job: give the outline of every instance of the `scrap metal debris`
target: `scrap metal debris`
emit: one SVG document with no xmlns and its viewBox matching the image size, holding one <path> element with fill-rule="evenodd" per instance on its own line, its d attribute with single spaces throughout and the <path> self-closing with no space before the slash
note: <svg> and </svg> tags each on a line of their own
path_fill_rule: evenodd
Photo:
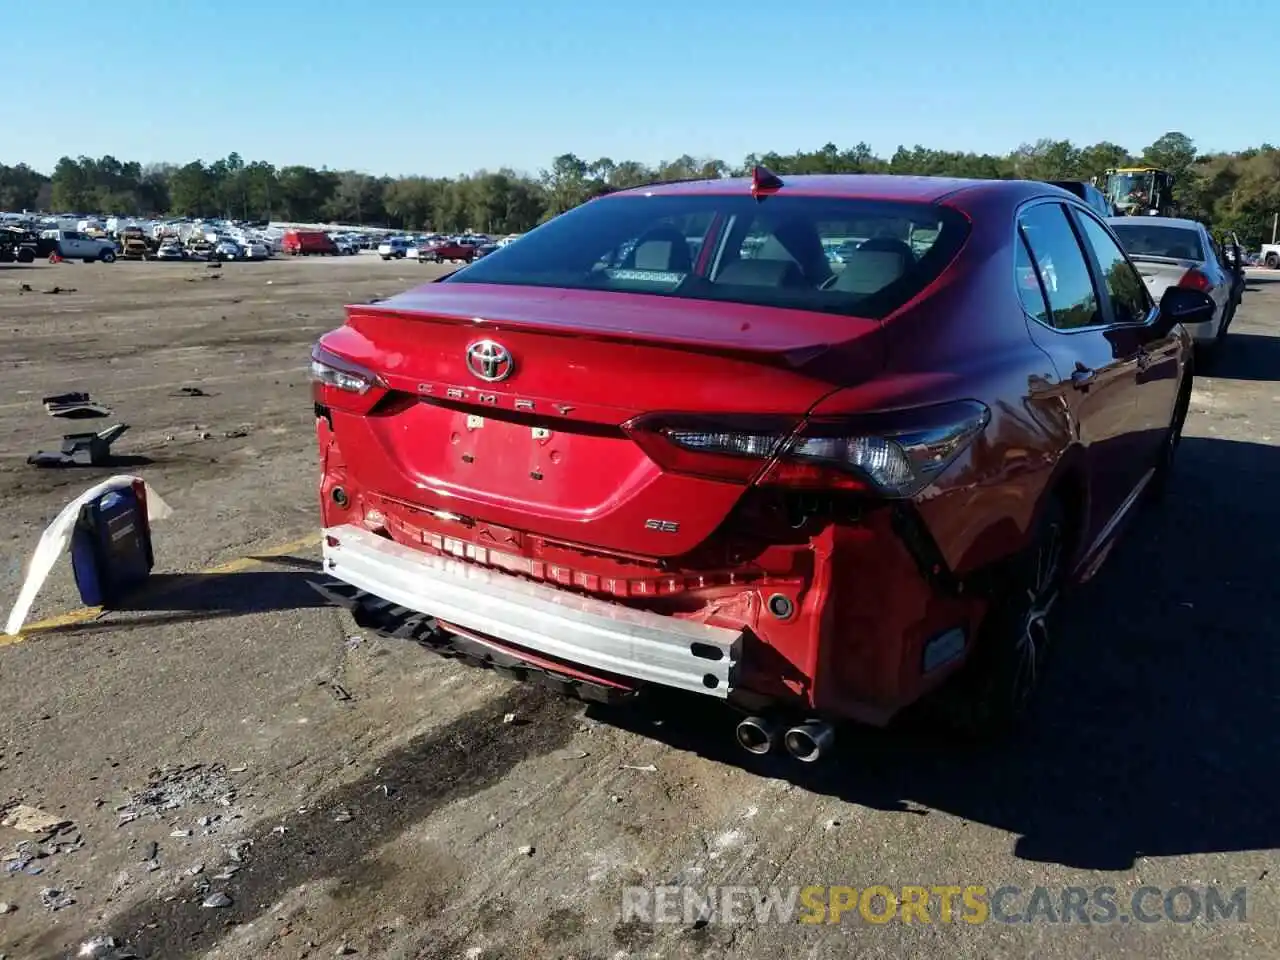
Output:
<svg viewBox="0 0 1280 960">
<path fill-rule="evenodd" d="M 43 291 L 47 295 L 55 295 L 67 293 L 75 293 L 77 288 L 63 288 L 55 285 L 53 288 Z"/>
<path fill-rule="evenodd" d="M 237 863 L 243 863 L 247 854 L 248 850 L 252 845 L 252 841 L 243 840 L 234 844 L 227 848 L 227 853 L 231 860 Z"/>
<path fill-rule="evenodd" d="M 82 392 L 73 392 L 41 398 L 47 412 L 52 416 L 70 419 L 83 419 L 109 416 L 111 411 L 106 407 L 92 399 L 89 393 Z"/>
<path fill-rule="evenodd" d="M 317 682 L 319 686 L 326 687 L 337 701 L 342 702 L 347 702 L 353 700 L 351 693 L 342 685 L 335 682 L 321 679 Z"/>
<path fill-rule="evenodd" d="M 0 861 L 3 865 L 3 872 L 10 875 L 21 873 L 31 876 L 39 876 L 44 873 L 48 859 L 56 855 L 75 852 L 84 846 L 84 840 L 75 825 L 65 821 L 38 839 L 24 840 L 18 843 L 13 851 L 0 855 Z"/>
<path fill-rule="evenodd" d="M 218 891 L 207 896 L 202 903 L 202 907 L 207 908 L 226 908 L 231 906 L 233 902 L 231 898 L 224 892 Z"/>
<path fill-rule="evenodd" d="M 225 766 L 221 764 L 194 764 L 183 766 L 169 766 L 151 771 L 145 786 L 115 808 L 122 825 L 144 817 L 167 820 L 172 811 L 189 806 L 207 805 L 232 806 L 237 798 L 236 788 L 227 777 Z M 199 818 L 200 827 L 212 828 L 221 818 L 218 814 Z"/>
<path fill-rule="evenodd" d="M 118 945 L 114 937 L 106 936 L 97 936 L 84 941 L 80 946 L 77 956 L 81 958 L 92 958 L 92 960 L 104 960 Z"/>
<path fill-rule="evenodd" d="M 62 890 L 50 887 L 41 889 L 39 896 L 43 905 L 51 911 L 57 911 L 74 905 L 76 901 Z"/>
<path fill-rule="evenodd" d="M 100 936 L 91 938 L 82 943 L 77 956 L 81 958 L 90 958 L 90 960 L 140 960 L 140 955 L 129 949 L 120 945 L 115 938 L 107 936 Z"/>
<path fill-rule="evenodd" d="M 41 451 L 27 458 L 28 464 L 44 467 L 85 466 L 97 466 L 109 464 L 111 444 L 130 428 L 127 423 L 117 423 L 100 432 L 71 434 L 64 435 L 60 452 Z"/>
<path fill-rule="evenodd" d="M 170 395 L 176 397 L 209 397 L 211 395 L 198 387 L 189 386 L 181 388 Z"/>
</svg>

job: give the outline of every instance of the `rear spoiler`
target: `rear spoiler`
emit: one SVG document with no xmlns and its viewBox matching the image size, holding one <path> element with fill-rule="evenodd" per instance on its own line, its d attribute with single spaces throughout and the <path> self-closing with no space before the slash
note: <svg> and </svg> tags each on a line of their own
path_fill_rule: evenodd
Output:
<svg viewBox="0 0 1280 960">
<path fill-rule="evenodd" d="M 1136 262 L 1146 262 L 1150 263 L 1175 265 L 1192 264 L 1203 262 L 1203 260 L 1192 257 L 1188 258 L 1181 258 L 1147 254 L 1129 254 L 1129 259 Z"/>
<path fill-rule="evenodd" d="M 736 337 L 731 342 L 706 340 L 680 334 L 576 323 L 570 326 L 528 317 L 504 317 L 492 315 L 486 318 L 487 329 L 494 331 L 510 330 L 568 339 L 591 339 L 647 346 L 665 347 L 710 355 L 735 357 L 762 364 L 794 368 L 802 367 L 830 351 L 836 345 L 829 341 L 803 341 L 796 335 L 785 339 L 762 337 Z M 378 302 L 346 305 L 347 326 L 358 327 L 360 319 L 384 318 L 410 322 L 457 326 L 475 326 L 477 321 L 473 313 L 463 313 L 437 309 L 417 309 L 388 300 Z M 866 333 L 875 340 L 881 328 Z"/>
</svg>

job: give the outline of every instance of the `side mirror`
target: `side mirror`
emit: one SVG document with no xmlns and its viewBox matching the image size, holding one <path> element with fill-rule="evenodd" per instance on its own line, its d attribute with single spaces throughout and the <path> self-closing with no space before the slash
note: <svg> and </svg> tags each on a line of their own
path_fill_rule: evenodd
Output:
<svg viewBox="0 0 1280 960">
<path fill-rule="evenodd" d="M 1213 319 L 1216 305 L 1212 298 L 1202 291 L 1180 287 L 1168 287 L 1160 300 L 1160 316 L 1158 324 L 1165 332 L 1170 331 L 1178 324 L 1195 324 L 1209 322 Z"/>
</svg>

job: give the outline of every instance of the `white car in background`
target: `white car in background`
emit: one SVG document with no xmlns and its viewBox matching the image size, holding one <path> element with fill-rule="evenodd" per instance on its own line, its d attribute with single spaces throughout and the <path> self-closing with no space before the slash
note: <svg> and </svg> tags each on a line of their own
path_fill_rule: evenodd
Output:
<svg viewBox="0 0 1280 960">
<path fill-rule="evenodd" d="M 175 238 L 167 238 L 161 242 L 154 257 L 158 260 L 186 260 L 186 252 L 185 248 L 180 240 Z"/>
<path fill-rule="evenodd" d="M 410 246 L 409 241 L 400 237 L 394 237 L 386 240 L 378 246 L 377 251 L 383 260 L 404 259 Z"/>
<path fill-rule="evenodd" d="M 1220 259 L 1213 239 L 1203 224 L 1190 219 L 1141 216 L 1108 218 L 1108 223 L 1141 276 L 1154 302 L 1158 304 L 1165 290 L 1174 286 L 1191 288 L 1206 293 L 1214 300 L 1216 307 L 1213 319 L 1203 323 L 1185 325 L 1201 354 L 1211 351 L 1224 340 L 1233 317 L 1236 304 L 1233 273 Z"/>
</svg>

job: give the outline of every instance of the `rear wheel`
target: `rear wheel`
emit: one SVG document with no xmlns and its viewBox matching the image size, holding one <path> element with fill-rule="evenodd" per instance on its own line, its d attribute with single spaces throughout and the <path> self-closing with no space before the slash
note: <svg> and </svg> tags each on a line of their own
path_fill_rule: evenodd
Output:
<svg viewBox="0 0 1280 960">
<path fill-rule="evenodd" d="M 1013 733 L 1029 715 L 1051 653 L 1058 601 L 1064 582 L 1071 539 L 1067 516 L 1056 497 L 1047 504 L 1029 548 L 1011 562 L 1000 580 L 968 661 L 938 694 L 934 710 L 945 725 L 965 739 L 990 740 Z"/>
<path fill-rule="evenodd" d="M 1280 268 L 1280 255 L 1273 252 L 1266 254 L 1264 262 L 1266 267 L 1273 269 Z"/>
<path fill-rule="evenodd" d="M 1154 474 L 1148 488 L 1148 495 L 1151 502 L 1158 503 L 1164 500 L 1189 409 L 1193 380 L 1192 372 L 1188 370 L 1176 401 L 1173 416 L 1156 465 Z"/>
<path fill-rule="evenodd" d="M 115 253 L 110 250 L 105 250 L 100 253 L 99 258 L 103 263 L 112 263 L 115 261 L 116 257 Z"/>
</svg>

